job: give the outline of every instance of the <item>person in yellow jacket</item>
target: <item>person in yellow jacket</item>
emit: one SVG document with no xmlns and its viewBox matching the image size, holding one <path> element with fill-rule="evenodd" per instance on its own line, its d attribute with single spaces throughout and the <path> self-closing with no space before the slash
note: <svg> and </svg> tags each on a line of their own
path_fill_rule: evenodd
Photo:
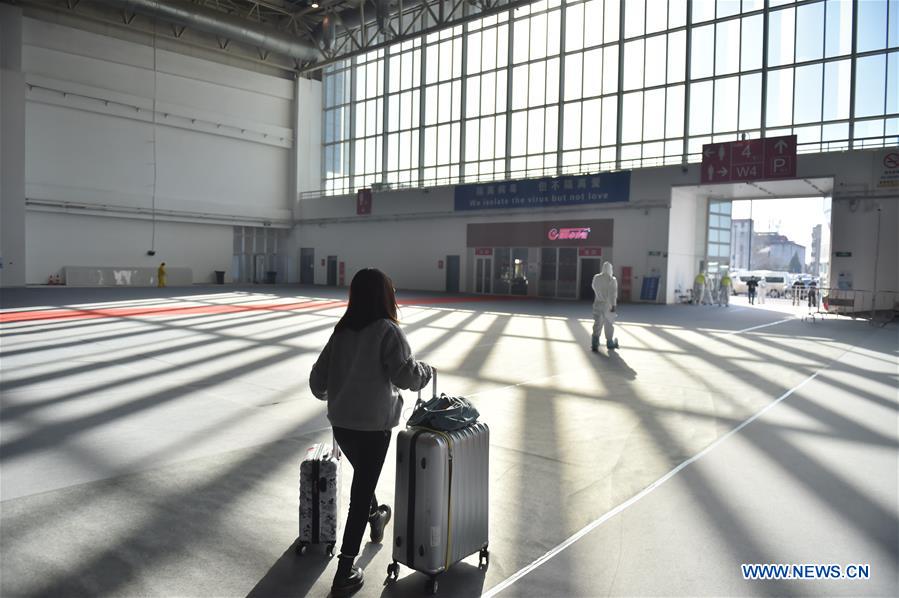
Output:
<svg viewBox="0 0 899 598">
<path fill-rule="evenodd" d="M 718 305 L 728 307 L 730 294 L 731 294 L 732 282 L 727 272 L 725 272 L 720 280 L 718 294 Z"/>
<path fill-rule="evenodd" d="M 167 265 L 163 261 L 158 268 L 157 273 L 157 284 L 158 288 L 166 288 L 166 273 L 165 266 Z"/>
<path fill-rule="evenodd" d="M 693 293 L 693 301 L 694 305 L 711 303 L 707 285 L 707 280 L 704 272 L 700 271 L 694 280 Z"/>
</svg>

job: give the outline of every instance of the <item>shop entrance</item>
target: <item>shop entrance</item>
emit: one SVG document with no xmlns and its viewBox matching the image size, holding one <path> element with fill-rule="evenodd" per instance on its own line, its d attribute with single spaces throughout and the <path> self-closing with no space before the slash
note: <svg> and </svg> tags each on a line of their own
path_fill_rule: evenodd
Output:
<svg viewBox="0 0 899 598">
<path fill-rule="evenodd" d="M 592 287 L 593 276 L 601 271 L 601 258 L 582 258 L 580 261 L 580 282 L 579 299 L 592 301 L 594 298 L 594 293 Z"/>
<path fill-rule="evenodd" d="M 491 281 L 492 261 L 492 257 L 477 257 L 475 263 L 475 292 L 488 294 L 491 293 Z"/>
</svg>

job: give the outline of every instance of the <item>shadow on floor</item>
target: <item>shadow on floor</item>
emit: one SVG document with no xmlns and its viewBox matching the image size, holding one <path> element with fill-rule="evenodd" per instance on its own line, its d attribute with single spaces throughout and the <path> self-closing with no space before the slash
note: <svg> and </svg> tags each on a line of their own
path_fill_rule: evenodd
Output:
<svg viewBox="0 0 899 598">
<path fill-rule="evenodd" d="M 445 573 L 438 576 L 438 595 L 447 596 L 479 596 L 483 593 L 485 579 L 487 570 L 468 563 L 462 562 L 454 565 Z M 398 580 L 384 585 L 381 597 L 397 597 L 395 598 L 429 595 L 424 588 L 429 576 L 416 572 L 412 572 L 407 568 L 401 566 L 401 574 L 405 572 L 410 573 Z M 367 570 L 366 583 L 383 583 L 387 571 L 380 572 L 372 570 L 369 574 Z"/>
<path fill-rule="evenodd" d="M 265 575 L 248 594 L 248 598 L 267 598 L 275 596 L 288 597 L 299 597 L 306 596 L 322 575 L 332 559 L 327 556 L 326 552 L 322 546 L 313 546 L 302 556 L 296 552 L 296 542 L 293 543 L 281 556 Z"/>
</svg>

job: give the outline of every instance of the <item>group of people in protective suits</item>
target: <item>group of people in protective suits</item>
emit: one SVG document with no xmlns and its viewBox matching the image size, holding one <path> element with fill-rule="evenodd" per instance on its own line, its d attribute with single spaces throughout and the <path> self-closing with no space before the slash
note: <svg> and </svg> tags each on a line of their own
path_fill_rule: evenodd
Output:
<svg viewBox="0 0 899 598">
<path fill-rule="evenodd" d="M 729 307 L 729 299 L 732 292 L 733 284 L 729 274 L 725 271 L 719 282 L 717 289 L 713 288 L 711 279 L 701 270 L 694 279 L 692 304 L 697 305 L 710 305 L 715 302 L 720 306 Z"/>
</svg>

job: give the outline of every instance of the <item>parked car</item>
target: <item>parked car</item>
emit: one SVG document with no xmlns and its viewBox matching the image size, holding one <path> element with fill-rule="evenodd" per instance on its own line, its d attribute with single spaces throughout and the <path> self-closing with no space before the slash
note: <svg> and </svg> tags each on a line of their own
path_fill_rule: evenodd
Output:
<svg viewBox="0 0 899 598">
<path fill-rule="evenodd" d="M 759 274 L 764 277 L 766 284 L 767 292 L 767 296 L 776 298 L 786 296 L 791 280 L 788 272 L 769 271 L 761 271 Z"/>
</svg>

